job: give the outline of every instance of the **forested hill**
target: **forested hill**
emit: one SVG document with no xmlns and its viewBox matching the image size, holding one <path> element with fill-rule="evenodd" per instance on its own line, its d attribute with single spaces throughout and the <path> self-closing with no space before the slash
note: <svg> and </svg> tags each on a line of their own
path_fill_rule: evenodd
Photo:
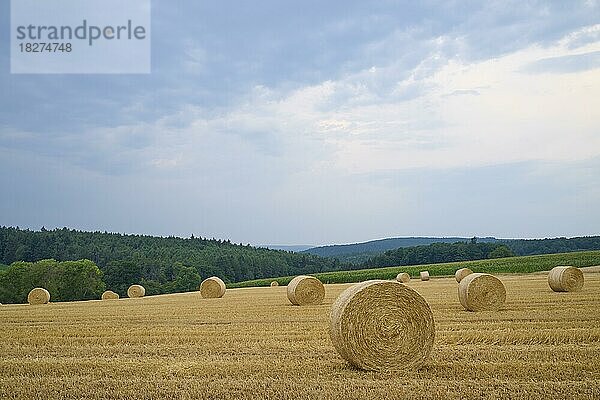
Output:
<svg viewBox="0 0 600 400">
<path fill-rule="evenodd" d="M 107 285 L 114 277 L 110 274 L 120 274 L 119 270 L 127 270 L 133 280 L 145 279 L 149 286 L 162 284 L 174 280 L 178 269 L 181 265 L 193 267 L 202 278 L 217 275 L 229 282 L 276 276 L 292 275 L 307 272 L 329 271 L 337 269 L 338 261 L 307 254 L 301 254 L 255 247 L 213 239 L 198 238 L 158 237 L 101 232 L 86 232 L 68 229 L 32 231 L 9 227 L 0 227 L 0 263 L 10 264 L 16 261 L 35 261 L 45 259 L 54 259 L 59 261 L 88 259 L 94 262 L 103 271 Z"/>
<path fill-rule="evenodd" d="M 506 244 L 515 254 L 520 256 L 559 253 L 563 253 L 581 251 L 585 251 L 600 250 L 600 236 L 585 236 L 581 237 L 566 238 L 564 237 L 557 238 L 535 239 L 504 239 L 499 242 Z"/>
<path fill-rule="evenodd" d="M 308 249 L 302 252 L 325 257 L 334 257 L 343 262 L 348 261 L 348 262 L 359 263 L 366 261 L 371 257 L 385 252 L 385 251 L 408 247 L 428 245 L 436 243 L 446 243 L 467 242 L 472 238 L 450 237 L 401 237 L 399 238 L 389 238 L 349 244 L 320 246 Z M 498 240 L 491 237 L 486 238 L 477 238 L 478 242 L 492 243 Z"/>
<path fill-rule="evenodd" d="M 342 245 L 337 245 L 317 247 L 304 251 L 304 253 L 336 258 L 342 263 L 350 263 L 365 266 L 375 266 L 384 260 L 388 260 L 386 264 L 397 258 L 402 248 L 406 249 L 416 247 L 427 248 L 426 252 L 431 252 L 438 247 L 433 244 L 446 244 L 459 242 L 466 243 L 474 240 L 479 243 L 505 244 L 515 255 L 521 256 L 596 250 L 600 250 L 600 236 L 583 236 L 585 237 L 533 239 L 497 239 L 492 237 L 480 238 L 461 238 L 457 237 L 441 238 L 412 237 L 408 238 L 391 238 L 361 243 Z M 395 256 L 389 258 L 384 253 L 396 251 Z"/>
</svg>

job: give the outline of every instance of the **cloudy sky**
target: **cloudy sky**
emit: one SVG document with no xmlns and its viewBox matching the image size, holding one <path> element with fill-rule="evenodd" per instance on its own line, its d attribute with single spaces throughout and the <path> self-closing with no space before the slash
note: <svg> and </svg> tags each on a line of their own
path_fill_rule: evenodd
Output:
<svg viewBox="0 0 600 400">
<path fill-rule="evenodd" d="M 546 237 L 600 234 L 600 1 L 447 1 L 398 2 L 388 1 L 163 1 L 152 1 L 152 73 L 136 75 L 10 75 L 8 0 L 0 4 L 0 224 L 38 229 L 65 226 L 80 229 L 164 235 L 219 237 L 245 243 L 314 244 L 354 242 L 392 236 L 447 236 Z"/>
</svg>

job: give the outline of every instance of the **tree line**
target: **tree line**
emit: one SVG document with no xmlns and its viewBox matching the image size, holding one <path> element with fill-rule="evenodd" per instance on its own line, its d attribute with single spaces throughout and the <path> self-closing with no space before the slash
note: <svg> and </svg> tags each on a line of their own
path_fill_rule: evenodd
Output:
<svg viewBox="0 0 600 400">
<path fill-rule="evenodd" d="M 0 263 L 10 265 L 8 269 L 0 270 L 0 275 L 5 274 L 12 268 L 12 263 L 24 261 L 55 260 L 59 261 L 88 260 L 97 266 L 102 274 L 102 279 L 107 288 L 124 296 L 129 285 L 136 283 L 145 285 L 147 295 L 196 290 L 202 278 L 219 275 L 226 283 L 262 278 L 301 274 L 307 272 L 319 272 L 337 270 L 340 264 L 337 260 L 308 255 L 231 243 L 227 240 L 208 239 L 199 237 L 182 238 L 176 237 L 155 237 L 144 235 L 128 235 L 104 232 L 87 232 L 64 228 L 60 229 L 35 231 L 9 227 L 0 227 Z"/>
<path fill-rule="evenodd" d="M 599 237 L 564 239 L 479 243 L 475 238 L 469 241 L 453 243 L 440 243 L 394 249 L 372 257 L 366 262 L 355 264 L 309 254 L 259 248 L 223 240 L 200 238 L 158 237 L 101 232 L 85 232 L 65 228 L 35 231 L 9 227 L 0 227 L 0 264 L 11 265 L 7 268 L 0 265 L 0 303 L 24 302 L 27 294 L 33 287 L 49 285 L 53 301 L 80 300 L 98 298 L 104 288 L 115 291 L 124 297 L 129 284 L 142 284 L 149 295 L 196 290 L 204 277 L 219 276 L 227 283 L 274 277 L 375 267 L 412 265 L 471 260 L 527 254 L 568 251 L 575 249 L 591 250 L 600 249 Z M 521 247 L 513 247 L 516 242 Z"/>
<path fill-rule="evenodd" d="M 435 243 L 428 245 L 417 246 L 400 248 L 387 251 L 379 255 L 373 257 L 364 263 L 360 264 L 359 268 L 417 265 L 422 264 L 430 264 L 460 261 L 466 261 L 495 258 L 511 257 L 515 255 L 505 244 L 499 243 L 478 243 L 475 238 L 468 242 L 444 243 Z"/>
<path fill-rule="evenodd" d="M 60 262 L 50 259 L 31 262 L 17 261 L 4 270 L 0 271 L 0 303 L 23 303 L 27 301 L 27 296 L 30 290 L 36 287 L 42 287 L 51 292 L 51 301 L 68 301 L 98 299 L 106 287 L 102 279 L 102 272 L 91 260 L 67 261 Z"/>
</svg>

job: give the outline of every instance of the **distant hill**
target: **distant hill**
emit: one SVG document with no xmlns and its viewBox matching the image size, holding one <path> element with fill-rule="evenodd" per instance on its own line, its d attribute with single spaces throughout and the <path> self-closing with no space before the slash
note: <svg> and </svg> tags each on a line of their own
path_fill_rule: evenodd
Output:
<svg viewBox="0 0 600 400">
<path fill-rule="evenodd" d="M 321 246 L 308 249 L 302 252 L 314 255 L 336 258 L 341 262 L 350 262 L 355 264 L 364 262 L 372 257 L 385 252 L 385 251 L 408 247 L 427 245 L 435 243 L 445 243 L 466 242 L 471 240 L 471 238 L 459 237 L 401 237 L 399 238 L 388 238 L 359 243 Z M 490 236 L 485 238 L 477 238 L 477 241 L 483 243 L 492 243 L 499 240 Z"/>
<path fill-rule="evenodd" d="M 389 251 L 416 246 L 425 246 L 442 243 L 470 242 L 473 238 L 457 237 L 408 237 L 404 238 L 390 238 L 352 244 L 334 245 L 316 247 L 300 252 L 308 254 L 337 259 L 341 263 L 349 263 L 355 265 L 361 264 L 366 266 L 377 265 L 377 257 Z M 499 243 L 504 244 L 516 255 L 520 256 L 542 254 L 547 254 L 583 251 L 600 250 L 600 236 L 583 236 L 568 238 L 563 237 L 555 238 L 533 239 L 499 239 L 492 237 L 476 238 L 477 243 Z"/>
<path fill-rule="evenodd" d="M 277 245 L 267 244 L 265 245 L 261 245 L 257 247 L 260 247 L 265 248 L 273 250 L 279 250 L 295 252 L 301 252 L 314 247 L 315 246 L 309 245 Z"/>
</svg>

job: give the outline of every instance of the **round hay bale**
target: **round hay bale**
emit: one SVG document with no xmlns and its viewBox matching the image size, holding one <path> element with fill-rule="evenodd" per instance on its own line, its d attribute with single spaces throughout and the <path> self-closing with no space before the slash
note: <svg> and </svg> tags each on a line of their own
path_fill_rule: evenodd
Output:
<svg viewBox="0 0 600 400">
<path fill-rule="evenodd" d="M 410 281 L 410 276 L 408 273 L 404 272 L 400 273 L 396 276 L 396 281 L 403 283 L 406 283 Z"/>
<path fill-rule="evenodd" d="M 417 368 L 426 361 L 433 347 L 435 332 L 433 314 L 428 304 L 420 294 L 406 285 L 393 281 L 371 280 L 354 285 L 342 292 L 333 305 L 330 317 L 330 337 L 338 353 L 347 361 L 356 367 L 367 370 L 381 371 L 392 370 L 396 371 Z"/>
<path fill-rule="evenodd" d="M 32 305 L 45 304 L 49 303 L 50 299 L 50 294 L 46 289 L 42 288 L 33 288 L 29 293 L 27 299 L 29 304 Z"/>
<path fill-rule="evenodd" d="M 106 290 L 108 291 L 103 292 L 101 298 L 103 300 L 108 300 L 119 299 L 120 295 L 110 290 Z"/>
<path fill-rule="evenodd" d="M 145 293 L 145 289 L 143 286 L 134 284 L 129 287 L 127 293 L 129 298 L 139 298 L 144 297 Z"/>
<path fill-rule="evenodd" d="M 292 279 L 287 286 L 287 295 L 290 302 L 294 305 L 308 305 L 321 304 L 325 295 L 325 288 L 321 281 L 314 277 L 301 275 Z"/>
<path fill-rule="evenodd" d="M 220 298 L 224 295 L 226 288 L 224 282 L 220 278 L 216 277 L 211 277 L 206 279 L 201 283 L 200 290 L 201 296 L 204 298 Z"/>
<path fill-rule="evenodd" d="M 548 275 L 548 283 L 551 289 L 556 292 L 568 292 L 581 290 L 584 284 L 584 277 L 582 271 L 576 267 L 568 266 L 557 266 L 550 271 Z"/>
<path fill-rule="evenodd" d="M 428 281 L 430 278 L 429 272 L 427 271 L 421 271 L 420 273 L 420 277 L 421 281 Z"/>
<path fill-rule="evenodd" d="M 455 273 L 455 278 L 458 283 L 460 283 L 463 278 L 473 273 L 473 272 L 471 269 L 467 268 L 460 268 L 462 269 L 458 269 Z"/>
<path fill-rule="evenodd" d="M 506 291 L 503 283 L 496 277 L 489 274 L 481 273 L 474 273 L 468 275 L 462 279 L 459 285 L 459 301 L 467 311 L 480 311 L 499 310 L 504 304 L 506 297 Z"/>
<path fill-rule="evenodd" d="M 275 287 L 279 286 L 279 283 L 276 281 L 272 281 L 270 284 L 271 287 Z"/>
</svg>

